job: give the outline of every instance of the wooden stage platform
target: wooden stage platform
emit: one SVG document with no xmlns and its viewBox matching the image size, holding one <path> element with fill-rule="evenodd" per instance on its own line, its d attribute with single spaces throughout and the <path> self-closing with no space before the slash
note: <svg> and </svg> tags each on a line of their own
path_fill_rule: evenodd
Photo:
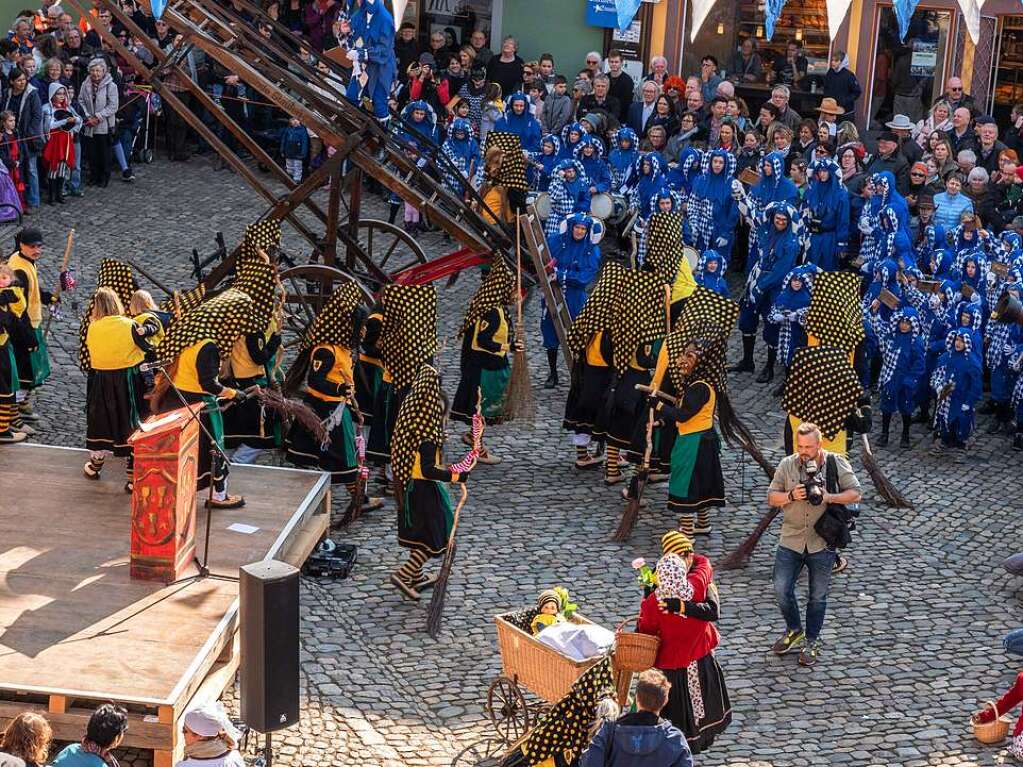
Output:
<svg viewBox="0 0 1023 767">
<path fill-rule="evenodd" d="M 132 717 L 124 745 L 154 750 L 154 767 L 170 767 L 182 745 L 177 720 L 191 704 L 216 699 L 231 682 L 238 665 L 238 583 L 208 578 L 169 586 L 129 578 L 130 496 L 124 493 L 124 461 L 110 459 L 101 482 L 86 480 L 81 471 L 88 455 L 84 450 L 23 444 L 0 449 L 0 728 L 16 713 L 30 708 L 47 715 L 58 739 L 79 740 L 91 711 L 98 703 L 114 701 L 128 708 Z M 272 557 L 299 567 L 329 527 L 330 487 L 328 474 L 281 468 L 233 466 L 230 489 L 247 497 L 245 508 L 213 512 L 209 565 L 214 573 L 237 576 L 240 565 Z M 200 502 L 196 535 L 200 557 L 205 529 L 205 509 Z M 250 533 L 227 529 L 236 524 L 259 528 Z"/>
</svg>

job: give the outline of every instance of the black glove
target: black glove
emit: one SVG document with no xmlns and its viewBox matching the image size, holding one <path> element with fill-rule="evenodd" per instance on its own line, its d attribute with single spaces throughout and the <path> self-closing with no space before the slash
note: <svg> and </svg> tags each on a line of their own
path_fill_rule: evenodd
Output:
<svg viewBox="0 0 1023 767">
<path fill-rule="evenodd" d="M 234 397 L 233 396 L 232 401 L 239 404 L 243 402 L 248 398 L 248 394 L 244 390 L 240 389 L 236 389 Z"/>
<path fill-rule="evenodd" d="M 457 473 L 457 479 L 452 480 L 459 484 L 467 484 L 471 470 L 460 472 Z"/>
</svg>

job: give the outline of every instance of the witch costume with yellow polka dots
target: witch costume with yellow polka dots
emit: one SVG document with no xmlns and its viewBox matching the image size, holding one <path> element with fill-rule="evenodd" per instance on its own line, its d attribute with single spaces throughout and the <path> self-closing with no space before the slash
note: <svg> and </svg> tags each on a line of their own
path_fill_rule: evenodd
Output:
<svg viewBox="0 0 1023 767">
<path fill-rule="evenodd" d="M 260 329 L 240 335 L 231 350 L 225 383 L 234 389 L 247 390 L 253 387 L 265 388 L 280 383 L 281 376 L 276 363 L 281 343 L 280 310 L 282 295 L 276 268 L 268 259 L 280 242 L 280 223 L 274 219 L 267 219 L 247 227 L 236 266 L 236 279 L 231 286 L 252 298 L 254 311 L 252 326 Z M 256 398 L 251 398 L 224 411 L 225 447 L 236 450 L 231 460 L 236 463 L 252 463 L 264 450 L 278 448 L 282 442 L 280 418 L 266 410 Z"/>
<path fill-rule="evenodd" d="M 255 309 L 252 297 L 233 287 L 203 302 L 179 321 L 174 323 L 157 349 L 158 357 L 168 363 L 166 371 L 176 390 L 171 390 L 159 376 L 154 396 L 163 412 L 181 407 L 183 403 L 204 405 L 200 418 L 198 468 L 197 489 L 201 491 L 213 483 L 213 498 L 210 503 L 215 508 L 237 508 L 245 504 L 243 497 L 227 495 L 227 477 L 230 467 L 217 450 L 211 458 L 211 436 L 223 450 L 223 420 L 220 402 L 231 400 L 240 403 L 246 398 L 245 392 L 224 385 L 219 378 L 223 363 L 229 356 L 238 338 L 248 332 L 259 332 L 260 328 L 254 320 Z"/>
<path fill-rule="evenodd" d="M 563 428 L 574 433 L 572 439 L 576 451 L 575 468 L 580 469 L 594 468 L 600 465 L 600 457 L 589 454 L 589 446 L 593 437 L 602 438 L 606 431 L 606 398 L 614 381 L 614 365 L 611 330 L 620 312 L 627 311 L 622 304 L 628 270 L 620 264 L 608 261 L 604 266 L 592 291 L 569 329 L 567 344 L 574 359 L 571 384 L 565 405 Z"/>
<path fill-rule="evenodd" d="M 857 403 L 863 393 L 858 377 L 845 350 L 831 347 L 818 346 L 800 348 L 794 355 L 785 387 L 782 406 L 786 414 L 784 441 L 786 454 L 793 454 L 796 431 L 803 421 L 815 424 L 821 429 L 824 450 L 845 456 L 848 451 L 848 427 L 852 418 L 857 426 L 862 419 L 862 411 L 857 409 Z"/>
<path fill-rule="evenodd" d="M 433 285 L 409 285 L 389 284 L 383 288 L 380 300 L 381 326 L 378 344 L 383 368 L 373 407 L 374 419 L 368 443 L 367 456 L 373 463 L 383 466 L 390 462 L 391 438 L 401 403 L 421 366 L 430 360 L 437 346 L 436 329 L 437 325 L 436 290 Z"/>
<path fill-rule="evenodd" d="M 446 485 L 451 482 L 462 483 L 467 482 L 469 470 L 444 465 L 442 455 L 445 436 L 446 403 L 441 391 L 439 375 L 431 366 L 423 365 L 401 404 L 394 431 L 391 456 L 397 511 L 398 543 L 409 550 L 409 559 L 391 576 L 390 581 L 403 595 L 411 599 L 419 599 L 421 590 L 434 584 L 436 577 L 423 574 L 423 564 L 430 558 L 442 557 L 447 549 L 453 522 L 453 509 Z"/>
<path fill-rule="evenodd" d="M 293 423 L 287 438 L 287 458 L 298 466 L 329 471 L 333 484 L 344 484 L 354 499 L 357 491 L 356 485 L 359 466 L 353 410 L 357 406 L 352 400 L 354 385 L 353 349 L 357 347 L 365 314 L 362 304 L 363 295 L 355 283 L 347 282 L 336 289 L 309 329 L 287 381 L 288 392 L 297 389 L 305 381 L 304 401 L 328 427 L 327 441 L 319 442 L 298 419 Z M 367 511 L 381 507 L 380 499 L 368 499 L 361 509 Z"/>
<path fill-rule="evenodd" d="M 513 345 L 505 306 L 514 299 L 516 280 L 501 257 L 495 257 L 479 288 L 470 303 L 461 328 L 462 343 L 460 363 L 461 378 L 454 398 L 451 413 L 452 419 L 471 425 L 479 401 L 482 415 L 488 423 L 496 422 L 502 417 L 510 374 L 508 354 Z M 484 450 L 479 457 L 481 463 L 495 463 L 498 459 Z M 472 440 L 468 434 L 465 441 Z"/>
<path fill-rule="evenodd" d="M 666 285 L 657 273 L 629 271 L 625 276 L 621 310 L 616 312 L 611 329 L 614 370 L 613 394 L 608 399 L 608 414 L 603 420 L 606 425 L 603 435 L 606 442 L 606 454 L 604 476 L 605 485 L 616 484 L 625 478 L 619 466 L 619 454 L 630 447 L 636 422 L 643 419 L 644 394 L 635 386 L 648 384 L 663 340 L 668 331 L 668 303 L 670 286 Z"/>
</svg>

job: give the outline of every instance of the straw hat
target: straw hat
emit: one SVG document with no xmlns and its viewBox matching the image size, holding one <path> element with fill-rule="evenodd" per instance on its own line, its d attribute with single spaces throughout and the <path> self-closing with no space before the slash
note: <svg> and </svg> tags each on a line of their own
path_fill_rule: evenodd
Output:
<svg viewBox="0 0 1023 767">
<path fill-rule="evenodd" d="M 845 110 L 840 107 L 835 99 L 830 97 L 825 97 L 816 111 L 823 113 L 839 116 L 845 114 Z"/>
</svg>

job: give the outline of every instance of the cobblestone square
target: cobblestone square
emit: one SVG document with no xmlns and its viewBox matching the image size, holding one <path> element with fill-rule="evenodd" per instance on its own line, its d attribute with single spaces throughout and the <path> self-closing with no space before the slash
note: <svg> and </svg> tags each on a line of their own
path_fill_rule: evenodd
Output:
<svg viewBox="0 0 1023 767">
<path fill-rule="evenodd" d="M 732 726 L 696 764 L 753 767 L 812 765 L 996 765 L 1007 761 L 1006 750 L 977 744 L 967 718 L 981 701 L 998 697 L 1019 669 L 1000 649 L 1003 635 L 1021 624 L 1020 581 L 1000 568 L 1002 559 L 1018 550 L 1020 453 L 1011 451 L 1009 436 L 978 433 L 966 456 L 932 455 L 921 426 L 914 426 L 912 450 L 879 449 L 876 456 L 891 479 L 917 505 L 915 510 L 891 510 L 878 503 L 856 449 L 851 460 L 865 488 L 864 511 L 849 555 L 850 567 L 833 580 L 822 657 L 813 670 L 797 667 L 795 655 L 776 659 L 768 649 L 784 626 L 774 602 L 771 574 L 777 526 L 765 535 L 746 570 L 718 573 L 722 602 L 720 661 L 726 676 L 735 714 Z M 501 671 L 492 615 L 531 604 L 544 587 L 565 585 L 586 616 L 609 628 L 637 613 L 641 597 L 629 564 L 637 556 L 656 559 L 660 534 L 677 523 L 662 508 L 666 486 L 655 486 L 630 543 L 608 542 L 623 506 L 619 487 L 604 487 L 597 472 L 576 472 L 561 421 L 567 375 L 554 393 L 539 387 L 547 371 L 538 333 L 538 300 L 527 305 L 528 347 L 539 411 L 535 430 L 508 423 L 488 430 L 487 441 L 504 463 L 480 467 L 471 478 L 442 633 L 435 642 L 425 634 L 426 605 L 407 602 L 385 580 L 404 556 L 395 543 L 393 502 L 359 521 L 343 538 L 359 547 L 359 561 L 348 580 L 302 579 L 303 717 L 300 728 L 280 734 L 276 763 L 290 767 L 439 767 L 493 733 L 483 705 L 489 683 Z M 67 229 L 76 227 L 74 311 L 54 323 L 53 376 L 37 400 L 39 442 L 84 447 L 85 380 L 77 365 L 77 315 L 86 304 L 101 257 L 131 258 L 167 285 L 190 288 L 190 250 L 211 251 L 214 232 L 223 230 L 229 249 L 266 207 L 236 176 L 195 157 L 190 163 L 143 166 L 134 184 L 115 183 L 62 206 L 44 207 L 30 219 L 48 238 L 42 280 L 53 284 Z M 764 474 L 739 451 L 727 449 L 722 457 L 730 503 L 714 514 L 715 532 L 701 550 L 716 559 L 742 541 L 766 509 Z M 782 412 L 770 389 L 741 374 L 730 379 L 735 404 L 773 462 L 781 458 Z M 451 289 L 439 288 L 440 336 L 453 336 L 478 277 L 466 272 Z M 449 395 L 457 384 L 458 347 L 449 341 L 438 358 Z M 438 235 L 425 236 L 431 256 L 455 249 Z M 286 247 L 304 254 L 297 237 L 285 226 Z M 453 428 L 450 455 L 464 450 Z M 133 765 L 146 764 L 145 756 L 129 755 Z M 160 291 L 138 276 L 159 300 Z"/>
</svg>

